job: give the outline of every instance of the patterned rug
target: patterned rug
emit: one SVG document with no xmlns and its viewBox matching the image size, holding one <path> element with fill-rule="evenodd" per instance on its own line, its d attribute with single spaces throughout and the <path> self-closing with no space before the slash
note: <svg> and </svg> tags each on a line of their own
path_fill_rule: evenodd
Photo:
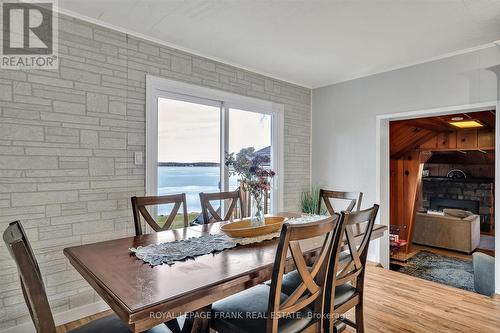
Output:
<svg viewBox="0 0 500 333">
<path fill-rule="evenodd" d="M 447 256 L 433 253 L 428 251 L 421 251 L 407 261 L 408 266 L 400 267 L 396 270 L 402 273 L 427 280 L 474 292 L 474 287 L 473 268 L 472 261 L 469 261 Z"/>
</svg>

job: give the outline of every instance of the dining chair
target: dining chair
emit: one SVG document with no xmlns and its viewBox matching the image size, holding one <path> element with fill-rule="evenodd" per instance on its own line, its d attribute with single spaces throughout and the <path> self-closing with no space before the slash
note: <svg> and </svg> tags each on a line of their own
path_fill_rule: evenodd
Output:
<svg viewBox="0 0 500 333">
<path fill-rule="evenodd" d="M 211 328 L 220 333 L 231 332 L 265 332 L 269 333 L 284 332 L 321 332 L 322 314 L 325 285 L 326 272 L 333 246 L 340 243 L 340 236 L 338 220 L 338 214 L 316 222 L 297 224 L 285 223 L 282 228 L 276 254 L 272 277 L 270 284 L 261 284 L 217 302 L 212 305 Z M 324 236 L 324 240 L 314 265 L 308 269 L 301 247 L 300 241 L 320 236 Z M 289 295 L 282 293 L 282 280 L 285 273 L 285 269 L 291 262 L 286 260 L 289 252 L 301 280 L 295 291 Z"/>
<path fill-rule="evenodd" d="M 343 260 L 331 261 L 329 265 L 329 272 L 326 285 L 325 309 L 330 315 L 326 318 L 339 318 L 340 321 L 356 329 L 356 332 L 360 333 L 364 332 L 364 317 L 363 313 L 364 291 L 366 264 L 369 245 L 376 217 L 380 206 L 376 204 L 372 207 L 365 210 L 354 212 L 342 212 L 341 214 L 344 221 L 345 235 L 345 241 L 349 250 L 349 260 Z M 354 230 L 364 227 L 364 234 L 362 239 L 358 246 L 354 237 Z M 352 308 L 355 308 L 355 323 L 343 315 Z M 334 320 L 330 320 L 327 326 L 330 332 L 338 331 L 334 327 L 339 327 Z"/>
<path fill-rule="evenodd" d="M 325 312 L 329 313 L 328 318 L 338 318 L 350 309 L 356 306 L 356 322 L 345 320 L 341 322 L 337 320 L 327 320 L 325 330 L 331 332 L 338 332 L 340 328 L 346 326 L 340 323 L 345 323 L 356 328 L 357 332 L 364 332 L 363 319 L 363 302 L 364 276 L 367 253 L 370 240 L 379 206 L 375 204 L 373 207 L 366 210 L 355 212 L 342 212 L 339 223 L 341 235 L 345 235 L 345 243 L 349 250 L 348 252 L 341 252 L 343 246 L 336 248 L 337 253 L 332 253 L 331 259 L 328 270 L 328 277 L 326 283 Z M 285 294 L 289 295 L 295 291 L 300 283 L 299 275 L 297 271 L 292 271 L 284 276 L 282 286 L 282 290 Z M 364 235 L 358 247 L 354 238 L 354 229 L 364 227 Z M 334 294 L 331 290 L 335 290 Z"/>
<path fill-rule="evenodd" d="M 204 224 L 215 222 L 225 221 L 230 220 L 235 211 L 239 202 L 239 213 L 241 217 L 245 217 L 244 213 L 242 196 L 239 188 L 234 191 L 222 192 L 207 193 L 203 193 L 203 192 L 199 194 Z M 224 217 L 221 217 L 222 210 L 220 208 L 216 210 L 211 203 L 211 201 L 224 201 L 229 200 L 229 205 L 225 212 Z"/>
<path fill-rule="evenodd" d="M 176 218 L 181 205 L 183 208 L 183 218 L 184 228 L 189 226 L 185 192 L 181 194 L 158 196 L 153 196 L 139 197 L 135 196 L 131 198 L 132 207 L 134 219 L 136 236 L 143 235 L 143 230 L 141 220 L 141 215 L 155 232 L 165 231 L 169 229 Z M 162 205 L 165 204 L 175 204 L 167 217 L 164 225 L 160 226 L 147 209 L 148 206 L 158 205 Z M 177 319 L 173 318 L 165 323 L 172 333 L 180 333 L 181 331 L 180 325 Z"/>
<path fill-rule="evenodd" d="M 350 212 L 354 210 L 359 212 L 361 205 L 363 193 L 361 192 L 348 192 L 328 190 L 324 189 L 320 189 L 319 194 L 319 201 L 317 210 L 317 214 L 322 214 L 322 210 L 321 205 L 323 201 L 327 211 L 330 215 L 344 211 Z M 349 259 L 350 255 L 346 252 L 341 252 L 339 256 L 339 261 L 345 261 Z M 343 208 L 335 207 L 335 203 L 342 204 Z"/>
<path fill-rule="evenodd" d="M 141 215 L 156 233 L 169 229 L 177 216 L 181 204 L 183 208 L 183 219 L 184 227 L 189 226 L 185 192 L 181 194 L 159 196 L 133 197 L 131 198 L 135 227 L 136 235 L 142 235 L 143 233 L 141 221 Z M 157 205 L 162 205 L 165 204 L 174 204 L 174 205 L 163 226 L 160 226 L 147 209 L 148 206 Z"/>
<path fill-rule="evenodd" d="M 319 202 L 317 210 L 317 214 L 321 214 L 322 211 L 321 206 L 322 202 L 323 202 L 328 212 L 328 213 L 332 214 L 339 211 L 347 211 L 349 212 L 354 210 L 359 211 L 361 204 L 363 193 L 361 192 L 350 192 L 334 191 L 330 190 L 320 189 L 319 194 Z M 332 205 L 332 199 L 334 200 L 345 201 L 347 205 L 344 209 L 335 209 L 334 205 Z"/>
<path fill-rule="evenodd" d="M 56 327 L 47 296 L 40 270 L 38 264 L 24 230 L 20 222 L 16 221 L 9 224 L 3 235 L 4 241 L 8 249 L 16 264 L 19 275 L 22 292 L 37 333 L 56 333 Z M 129 327 L 116 315 L 111 315 L 91 322 L 70 331 L 72 333 L 131 333 Z M 162 324 L 146 331 L 149 333 L 165 333 L 169 332 L 166 326 Z"/>
</svg>

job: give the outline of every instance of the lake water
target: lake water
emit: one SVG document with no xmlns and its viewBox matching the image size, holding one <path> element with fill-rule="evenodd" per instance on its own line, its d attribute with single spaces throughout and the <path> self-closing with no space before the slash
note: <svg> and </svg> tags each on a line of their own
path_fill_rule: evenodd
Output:
<svg viewBox="0 0 500 333">
<path fill-rule="evenodd" d="M 201 212 L 201 207 L 199 197 L 199 192 L 219 192 L 220 171 L 219 167 L 179 167 L 163 166 L 158 168 L 158 195 L 164 195 L 186 193 L 188 212 Z M 229 185 L 231 190 L 237 187 L 237 177 L 230 177 Z M 159 214 L 166 214 L 170 211 L 171 207 L 167 206 L 158 208 Z"/>
</svg>

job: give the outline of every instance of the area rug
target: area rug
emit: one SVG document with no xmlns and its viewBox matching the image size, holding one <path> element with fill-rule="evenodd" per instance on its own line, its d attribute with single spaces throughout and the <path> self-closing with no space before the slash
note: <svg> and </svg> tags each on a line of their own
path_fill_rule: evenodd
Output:
<svg viewBox="0 0 500 333">
<path fill-rule="evenodd" d="M 398 271 L 405 274 L 431 281 L 470 291 L 474 291 L 474 282 L 472 261 L 463 260 L 456 258 L 438 254 L 427 251 L 421 251 L 407 261 L 408 266 L 403 267 L 399 267 Z"/>
</svg>

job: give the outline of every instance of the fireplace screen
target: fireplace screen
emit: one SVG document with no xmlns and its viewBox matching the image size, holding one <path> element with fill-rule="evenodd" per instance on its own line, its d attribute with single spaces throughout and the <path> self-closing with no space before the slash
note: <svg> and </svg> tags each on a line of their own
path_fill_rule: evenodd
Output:
<svg viewBox="0 0 500 333">
<path fill-rule="evenodd" d="M 462 200 L 443 198 L 439 198 L 433 197 L 435 198 L 430 198 L 430 210 L 441 211 L 446 208 L 460 209 L 469 211 L 475 214 L 479 214 L 479 201 L 469 200 Z"/>
</svg>

